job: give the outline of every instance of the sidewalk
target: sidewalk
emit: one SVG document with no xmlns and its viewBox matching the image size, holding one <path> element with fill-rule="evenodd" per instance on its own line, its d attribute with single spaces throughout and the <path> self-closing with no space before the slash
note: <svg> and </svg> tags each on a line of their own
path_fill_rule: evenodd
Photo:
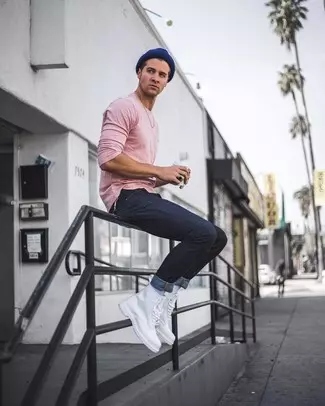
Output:
<svg viewBox="0 0 325 406">
<path fill-rule="evenodd" d="M 287 281 L 285 297 L 278 299 L 276 295 L 276 287 L 266 287 L 261 290 L 262 299 L 257 302 L 257 331 L 258 345 L 256 350 L 247 364 L 242 376 L 238 377 L 218 404 L 220 406 L 321 406 L 325 404 L 325 285 L 316 284 L 315 280 L 301 279 Z"/>
</svg>

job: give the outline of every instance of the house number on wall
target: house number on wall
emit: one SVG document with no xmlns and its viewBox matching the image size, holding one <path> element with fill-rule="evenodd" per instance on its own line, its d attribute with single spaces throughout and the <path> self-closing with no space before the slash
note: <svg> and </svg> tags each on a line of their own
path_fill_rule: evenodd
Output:
<svg viewBox="0 0 325 406">
<path fill-rule="evenodd" d="M 84 169 L 78 166 L 75 166 L 75 176 L 79 177 L 83 179 L 85 178 L 85 173 Z"/>
</svg>

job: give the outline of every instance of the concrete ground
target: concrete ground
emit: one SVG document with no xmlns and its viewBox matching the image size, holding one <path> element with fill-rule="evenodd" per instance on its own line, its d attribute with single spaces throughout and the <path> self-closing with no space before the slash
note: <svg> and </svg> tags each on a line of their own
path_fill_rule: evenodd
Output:
<svg viewBox="0 0 325 406">
<path fill-rule="evenodd" d="M 258 345 L 253 345 L 251 335 L 251 323 L 247 324 L 248 341 L 251 355 L 242 374 L 236 379 L 218 404 L 220 406 L 273 406 L 325 406 L 325 285 L 319 284 L 314 280 L 305 278 L 287 281 L 284 298 L 277 298 L 277 286 L 266 286 L 261 289 L 261 300 L 256 301 Z M 45 350 L 45 346 L 21 346 L 13 362 L 4 368 L 4 406 L 18 406 L 25 390 Z M 98 345 L 98 379 L 102 381 L 113 377 L 147 360 L 153 356 L 143 345 L 114 344 Z M 76 346 L 62 346 L 38 405 L 43 406 L 55 405 L 55 399 L 76 350 Z M 85 365 L 84 365 L 72 396 L 71 405 L 75 404 L 80 394 L 86 387 Z M 225 335 L 226 341 L 229 322 L 226 318 L 217 321 L 217 334 L 220 338 Z M 116 406 L 124 403 L 127 394 L 121 392 L 102 403 Z M 156 372 L 163 382 L 166 374 L 172 374 L 170 362 L 160 371 Z M 196 347 L 193 352 L 202 352 L 209 343 L 209 339 L 206 344 Z M 236 318 L 237 331 L 241 329 L 241 318 Z M 132 384 L 129 388 L 130 396 L 135 393 L 136 389 Z M 149 384 L 156 376 L 143 378 Z M 181 357 L 181 367 L 186 364 L 186 360 Z M 220 364 L 221 369 L 226 368 L 225 364 Z M 144 384 L 140 382 L 134 385 L 140 386 Z"/>
<path fill-rule="evenodd" d="M 325 285 L 317 283 L 314 279 L 304 277 L 286 281 L 286 287 L 284 297 L 277 298 L 277 286 L 266 286 L 261 289 L 261 295 L 263 299 L 257 302 L 257 329 L 258 345 L 241 375 L 236 379 L 218 404 L 218 406 L 321 406 L 325 405 Z"/>
<path fill-rule="evenodd" d="M 21 345 L 18 350 L 12 362 L 4 366 L 3 375 L 3 400 L 0 406 L 20 406 L 24 394 L 39 364 L 47 345 Z M 115 377 L 151 359 L 156 355 L 141 344 L 98 344 L 97 349 L 97 357 L 98 381 L 102 382 Z M 37 406 L 56 406 L 56 400 L 77 349 L 77 346 L 63 346 L 58 350 L 58 355 L 53 365 Z M 100 405 L 115 406 L 120 406 L 133 403 L 133 398 L 144 390 L 149 389 L 154 385 L 166 382 L 173 374 L 171 361 L 161 368 L 101 402 Z M 190 350 L 180 357 L 180 369 L 186 368 L 207 353 L 212 347 L 209 339 Z M 80 375 L 74 388 L 69 406 L 75 406 L 81 393 L 87 388 L 86 369 L 86 363 L 83 364 Z M 241 366 L 239 364 L 236 370 L 232 364 L 223 375 L 223 383 L 216 378 L 223 393 Z M 225 336 L 228 331 L 228 324 L 223 322 L 225 329 L 217 328 L 216 332 L 218 337 Z M 224 366 L 224 356 L 222 352 L 217 359 Z M 161 352 L 163 352 L 170 348 L 165 344 Z M 226 377 L 230 379 L 225 386 Z"/>
</svg>

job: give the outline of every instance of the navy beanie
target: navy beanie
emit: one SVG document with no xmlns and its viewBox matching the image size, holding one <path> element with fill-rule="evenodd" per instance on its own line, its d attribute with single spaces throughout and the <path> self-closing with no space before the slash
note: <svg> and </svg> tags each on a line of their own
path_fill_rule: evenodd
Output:
<svg viewBox="0 0 325 406">
<path fill-rule="evenodd" d="M 159 59 L 163 60 L 169 65 L 170 69 L 170 71 L 168 81 L 169 82 L 171 81 L 174 75 L 175 71 L 175 63 L 173 59 L 166 49 L 161 48 L 157 48 L 155 49 L 151 49 L 141 56 L 137 63 L 136 67 L 136 71 L 138 74 L 138 70 L 142 67 L 143 63 L 150 59 Z"/>
</svg>

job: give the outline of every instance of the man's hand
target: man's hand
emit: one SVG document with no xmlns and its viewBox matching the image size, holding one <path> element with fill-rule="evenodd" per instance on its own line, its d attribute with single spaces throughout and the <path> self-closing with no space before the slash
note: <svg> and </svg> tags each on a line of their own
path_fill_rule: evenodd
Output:
<svg viewBox="0 0 325 406">
<path fill-rule="evenodd" d="M 159 167 L 158 171 L 157 172 L 157 178 L 164 182 L 170 183 L 174 185 L 179 185 L 184 179 L 184 184 L 187 184 L 189 180 L 191 172 L 189 168 L 185 167 L 186 166 L 172 165 L 174 166 L 166 167 Z"/>
<path fill-rule="evenodd" d="M 156 188 L 158 188 L 164 186 L 168 184 L 168 182 L 160 180 L 161 179 L 156 178 L 155 187 Z"/>
<path fill-rule="evenodd" d="M 184 180 L 184 184 L 187 184 L 189 180 L 191 171 L 188 167 L 178 165 L 174 165 L 169 167 L 162 167 L 138 162 L 127 155 L 123 153 L 121 153 L 113 159 L 101 165 L 102 170 L 117 174 L 120 176 L 135 179 L 144 179 L 157 178 L 156 187 L 170 183 L 174 185 L 180 185 Z"/>
</svg>

